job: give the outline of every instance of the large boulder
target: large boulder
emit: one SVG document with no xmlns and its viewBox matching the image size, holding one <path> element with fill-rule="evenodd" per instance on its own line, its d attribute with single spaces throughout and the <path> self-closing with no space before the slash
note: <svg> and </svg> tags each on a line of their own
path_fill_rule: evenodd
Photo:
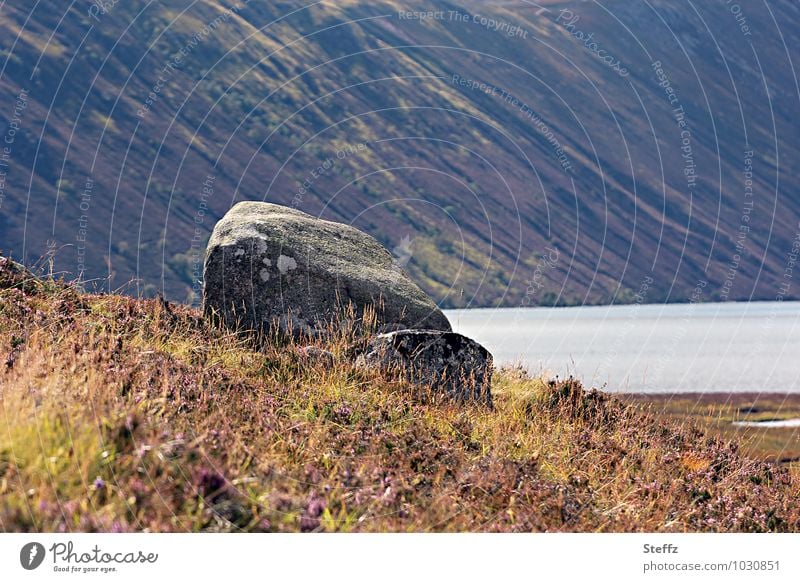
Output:
<svg viewBox="0 0 800 582">
<path fill-rule="evenodd" d="M 398 266 L 389 252 L 370 236 L 348 225 L 321 220 L 297 210 L 269 203 L 243 202 L 234 206 L 216 225 L 208 244 L 205 262 L 204 308 L 206 315 L 219 317 L 226 326 L 297 335 L 318 335 L 342 317 L 343 312 L 351 311 L 357 324 L 363 317 L 366 308 L 374 309 L 377 328 L 425 328 L 447 331 L 451 329 L 448 320 L 432 300 Z"/>
<path fill-rule="evenodd" d="M 363 367 L 374 368 L 397 373 L 415 385 L 428 386 L 436 391 L 440 391 L 458 400 L 483 402 L 491 406 L 492 400 L 490 388 L 493 369 L 492 355 L 477 342 L 457 333 L 428 330 L 402 330 L 375 336 L 370 342 L 368 349 L 358 360 L 358 364 Z"/>
</svg>

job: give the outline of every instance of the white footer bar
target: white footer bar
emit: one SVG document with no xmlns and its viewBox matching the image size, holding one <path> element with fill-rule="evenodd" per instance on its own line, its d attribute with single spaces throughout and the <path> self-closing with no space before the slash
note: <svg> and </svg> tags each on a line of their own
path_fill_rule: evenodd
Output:
<svg viewBox="0 0 800 582">
<path fill-rule="evenodd" d="M 687 534 L 683 535 L 629 534 L 377 534 L 373 535 L 331 534 L 0 534 L 0 580 L 182 580 L 197 581 L 272 580 L 377 581 L 432 581 L 579 580 L 620 582 L 630 580 L 800 580 L 800 535 Z"/>
</svg>

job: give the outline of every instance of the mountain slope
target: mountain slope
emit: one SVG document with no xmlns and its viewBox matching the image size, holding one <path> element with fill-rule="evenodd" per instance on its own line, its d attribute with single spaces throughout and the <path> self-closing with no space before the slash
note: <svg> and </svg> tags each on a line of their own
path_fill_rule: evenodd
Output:
<svg viewBox="0 0 800 582">
<path fill-rule="evenodd" d="M 217 1 L 121 2 L 102 9 L 42 0 L 34 5 L 15 0 L 0 6 L 0 110 L 8 143 L 0 201 L 0 246 L 27 262 L 52 258 L 52 268 L 92 281 L 89 285 L 196 302 L 203 246 L 216 220 L 235 202 L 246 199 L 281 203 L 365 229 L 387 245 L 418 282 L 445 306 L 800 297 L 791 280 L 800 209 L 798 191 L 800 137 L 793 125 L 800 101 L 796 71 L 800 9 L 791 0 L 748 4 L 735 14 L 724 2 L 707 6 L 687 1 L 535 3 L 320 2 L 315 4 Z"/>
</svg>

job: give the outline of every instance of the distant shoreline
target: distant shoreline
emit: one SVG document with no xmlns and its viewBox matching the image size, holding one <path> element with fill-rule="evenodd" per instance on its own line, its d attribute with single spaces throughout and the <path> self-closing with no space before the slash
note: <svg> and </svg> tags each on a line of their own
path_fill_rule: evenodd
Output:
<svg viewBox="0 0 800 582">
<path fill-rule="evenodd" d="M 744 453 L 751 458 L 793 465 L 800 463 L 800 429 L 794 424 L 800 417 L 800 394 L 795 393 L 755 392 L 729 393 L 706 393 L 696 392 L 681 394 L 613 394 L 621 401 L 649 408 L 651 412 L 675 422 L 697 423 L 711 433 L 740 443 Z"/>
<path fill-rule="evenodd" d="M 666 400 L 681 400 L 685 401 L 692 400 L 705 404 L 740 404 L 755 401 L 770 402 L 774 403 L 775 399 L 780 399 L 790 406 L 800 408 L 800 394 L 771 391 L 767 392 L 750 391 L 746 392 L 685 392 L 675 393 L 669 392 L 645 393 L 613 392 L 614 396 L 623 400 L 631 400 L 639 402 L 662 402 Z"/>
</svg>

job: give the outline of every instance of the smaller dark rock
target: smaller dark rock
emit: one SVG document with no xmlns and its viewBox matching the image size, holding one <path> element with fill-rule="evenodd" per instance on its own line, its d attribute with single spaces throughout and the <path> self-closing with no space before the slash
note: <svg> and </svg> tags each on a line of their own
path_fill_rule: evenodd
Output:
<svg viewBox="0 0 800 582">
<path fill-rule="evenodd" d="M 442 391 L 458 400 L 483 402 L 491 406 L 492 402 L 490 387 L 493 368 L 492 354 L 477 342 L 457 333 L 431 330 L 403 330 L 377 335 L 371 340 L 366 351 L 358 360 L 359 365 L 397 372 L 414 384 L 428 386 L 438 391 Z"/>
</svg>

